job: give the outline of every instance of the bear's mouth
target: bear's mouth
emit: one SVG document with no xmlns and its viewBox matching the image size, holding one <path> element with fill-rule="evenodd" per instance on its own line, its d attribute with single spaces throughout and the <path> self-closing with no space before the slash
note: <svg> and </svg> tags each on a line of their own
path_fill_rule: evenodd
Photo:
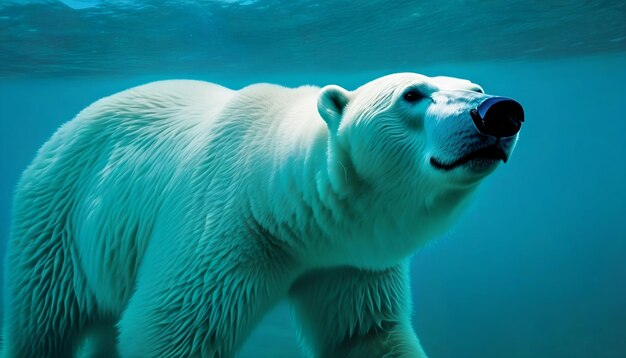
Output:
<svg viewBox="0 0 626 358">
<path fill-rule="evenodd" d="M 506 164 L 508 157 L 504 149 L 497 145 L 489 145 L 491 146 L 484 147 L 470 153 L 448 164 L 442 162 L 433 157 L 430 158 L 430 162 L 432 166 L 439 170 L 448 171 L 465 164 L 473 160 L 498 161 L 502 160 Z"/>
</svg>

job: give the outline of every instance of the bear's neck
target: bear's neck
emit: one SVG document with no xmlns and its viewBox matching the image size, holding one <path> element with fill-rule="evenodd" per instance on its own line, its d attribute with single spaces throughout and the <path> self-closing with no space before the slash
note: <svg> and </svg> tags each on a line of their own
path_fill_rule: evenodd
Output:
<svg viewBox="0 0 626 358">
<path fill-rule="evenodd" d="M 268 231 L 282 245 L 288 245 L 296 256 L 311 258 L 314 252 L 321 250 L 333 250 L 333 243 L 345 236 L 345 228 L 352 225 L 358 206 L 358 196 L 353 187 L 346 187 L 342 181 L 333 180 L 333 176 L 337 176 L 337 165 L 341 166 L 341 160 L 330 155 L 335 155 L 329 143 L 329 134 L 325 123 L 318 115 L 307 118 L 300 118 L 296 121 L 278 121 L 270 124 L 266 130 L 273 135 L 264 136 L 268 140 L 263 145 L 265 153 L 247 161 L 248 172 L 255 172 L 248 179 L 251 190 L 242 198 L 243 210 L 249 211 L 249 216 L 261 227 Z M 344 181 L 348 173 L 344 172 Z"/>
</svg>

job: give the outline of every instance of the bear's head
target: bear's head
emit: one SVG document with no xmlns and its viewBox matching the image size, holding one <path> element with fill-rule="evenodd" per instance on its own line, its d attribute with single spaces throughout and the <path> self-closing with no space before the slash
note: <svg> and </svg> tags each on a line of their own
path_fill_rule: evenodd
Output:
<svg viewBox="0 0 626 358">
<path fill-rule="evenodd" d="M 318 111 L 328 126 L 330 146 L 329 170 L 330 179 L 337 191 L 359 187 L 363 195 L 377 198 L 376 207 L 386 207 L 384 216 L 392 216 L 396 226 L 403 227 L 402 221 L 410 222 L 421 221 L 417 226 L 425 227 L 423 220 L 425 214 L 431 215 L 428 221 L 439 227 L 446 226 L 436 221 L 449 219 L 475 186 L 501 162 L 506 162 L 514 149 L 523 117 L 522 107 L 511 99 L 487 95 L 480 86 L 466 80 L 447 77 L 429 77 L 412 73 L 399 73 L 376 79 L 351 92 L 333 84 L 322 88 L 318 100 Z"/>
</svg>

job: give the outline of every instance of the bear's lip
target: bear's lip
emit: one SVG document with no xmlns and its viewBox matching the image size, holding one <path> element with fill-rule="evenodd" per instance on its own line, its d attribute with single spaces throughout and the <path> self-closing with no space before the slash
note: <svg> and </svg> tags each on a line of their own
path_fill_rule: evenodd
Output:
<svg viewBox="0 0 626 358">
<path fill-rule="evenodd" d="M 447 164 L 440 161 L 433 157 L 430 158 L 431 165 L 439 170 L 448 171 L 465 164 L 473 160 L 477 159 L 498 161 L 501 160 L 506 163 L 508 159 L 507 152 L 498 145 L 488 145 L 490 146 L 483 147 L 471 152 L 452 162 Z"/>
</svg>

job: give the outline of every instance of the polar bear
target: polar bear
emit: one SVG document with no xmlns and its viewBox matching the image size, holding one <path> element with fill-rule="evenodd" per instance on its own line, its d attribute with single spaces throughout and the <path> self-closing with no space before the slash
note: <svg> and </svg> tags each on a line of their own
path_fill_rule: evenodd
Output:
<svg viewBox="0 0 626 358">
<path fill-rule="evenodd" d="M 260 83 L 236 91 L 206 82 L 186 80 L 162 81 L 140 86 L 97 101 L 60 128 L 40 150 L 19 181 L 15 195 L 12 228 L 6 263 L 5 354 L 9 357 L 70 357 L 87 336 L 98 353 L 131 357 L 232 357 L 265 313 L 285 297 L 292 303 L 303 347 L 313 357 L 426 357 L 410 322 L 411 303 L 407 258 L 423 243 L 448 227 L 479 182 L 512 154 L 523 117 L 522 106 L 510 99 L 485 95 L 481 87 L 467 80 L 402 73 L 381 77 L 350 92 L 338 86 L 288 88 Z"/>
</svg>

